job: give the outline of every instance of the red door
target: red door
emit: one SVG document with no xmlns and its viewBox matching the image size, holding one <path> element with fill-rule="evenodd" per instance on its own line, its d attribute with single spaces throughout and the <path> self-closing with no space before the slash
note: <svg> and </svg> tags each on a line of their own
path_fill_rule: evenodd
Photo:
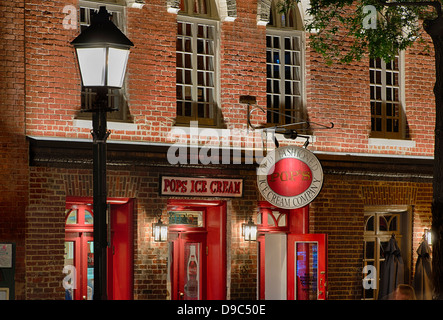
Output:
<svg viewBox="0 0 443 320">
<path fill-rule="evenodd" d="M 288 287 L 288 300 L 323 300 L 327 299 L 327 238 L 326 234 L 288 234 L 288 271 L 287 275 Z"/>
<path fill-rule="evenodd" d="M 206 267 L 206 232 L 200 232 L 191 233 L 184 232 L 178 233 L 170 233 L 170 244 L 169 261 L 171 261 L 170 267 L 171 297 L 174 300 L 202 300 L 206 299 L 206 282 L 207 278 Z"/>
<path fill-rule="evenodd" d="M 108 249 L 107 260 L 108 258 L 108 300 L 129 300 L 133 299 L 133 230 L 132 226 L 133 212 L 133 201 L 128 201 L 127 203 L 110 205 L 110 227 L 109 225 L 111 243 Z"/>
<path fill-rule="evenodd" d="M 168 299 L 189 299 L 226 300 L 227 263 L 226 256 L 226 222 L 227 210 L 225 201 L 200 201 L 176 199 L 170 199 L 168 203 L 169 226 L 168 245 L 169 252 L 167 281 Z M 179 217 L 186 217 L 184 221 Z"/>
</svg>

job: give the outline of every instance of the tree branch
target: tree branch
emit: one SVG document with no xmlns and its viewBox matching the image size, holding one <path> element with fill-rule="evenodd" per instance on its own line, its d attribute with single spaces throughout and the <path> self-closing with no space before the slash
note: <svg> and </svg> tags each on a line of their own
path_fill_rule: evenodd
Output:
<svg viewBox="0 0 443 320">
<path fill-rule="evenodd" d="M 436 10 L 438 17 L 440 17 L 442 13 L 441 3 L 438 1 L 428 1 L 408 2 L 389 2 L 378 0 L 379 4 L 383 6 L 388 6 L 392 7 L 397 6 L 433 6 Z"/>
</svg>

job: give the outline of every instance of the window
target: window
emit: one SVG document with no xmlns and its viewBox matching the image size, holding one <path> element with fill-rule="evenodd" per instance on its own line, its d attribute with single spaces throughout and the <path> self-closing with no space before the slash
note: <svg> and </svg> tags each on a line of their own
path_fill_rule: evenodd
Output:
<svg viewBox="0 0 443 320">
<path fill-rule="evenodd" d="M 177 111 L 176 120 L 177 124 L 189 124 L 190 121 L 198 121 L 200 125 L 204 125 L 213 126 L 218 125 L 219 113 L 217 106 L 217 40 L 218 26 L 217 21 L 213 20 L 216 16 L 216 8 L 213 1 L 205 0 L 186 1 L 182 0 L 177 23 L 176 58 L 176 103 Z"/>
<path fill-rule="evenodd" d="M 372 286 L 363 286 L 363 291 L 362 298 L 365 300 L 374 300 L 378 298 L 378 294 L 380 275 L 380 271 L 385 259 L 383 252 L 392 236 L 394 236 L 400 249 L 405 268 L 405 280 L 408 279 L 410 261 L 411 241 L 408 237 L 410 226 L 410 212 L 408 206 L 389 206 L 385 207 L 374 207 L 366 208 L 365 215 L 363 257 L 363 267 L 372 266 L 377 270 L 376 274 L 371 273 L 371 276 L 374 276 L 376 283 L 372 283 Z M 368 277 L 364 277 L 363 282 L 369 282 L 369 271 L 367 272 Z"/>
<path fill-rule="evenodd" d="M 108 107 L 117 110 L 108 114 L 108 119 L 112 121 L 129 121 L 129 113 L 127 103 L 125 96 L 125 87 L 118 89 L 108 89 Z M 84 1 L 80 1 L 80 10 L 79 12 L 80 32 L 87 28 L 90 24 L 93 16 L 104 3 L 99 3 Z M 96 89 L 92 88 L 86 88 L 82 86 L 81 99 L 81 107 L 82 111 L 92 109 L 95 103 L 96 95 Z M 124 14 L 122 6 L 112 5 L 106 4 L 106 7 L 111 16 L 110 18 L 117 27 L 124 32 Z M 80 118 L 90 118 L 89 113 L 81 113 Z"/>
<path fill-rule="evenodd" d="M 399 54 L 395 59 L 388 63 L 379 58 L 375 59 L 370 59 L 369 65 L 370 85 L 371 124 L 371 137 L 376 138 L 401 139 L 405 139 L 405 133 L 402 108 L 401 89 L 401 60 Z"/>
<path fill-rule="evenodd" d="M 266 57 L 267 65 L 267 123 L 270 125 L 286 125 L 306 121 L 307 117 L 303 102 L 303 93 L 304 87 L 303 80 L 303 39 L 304 35 L 302 31 L 295 29 L 300 28 L 301 20 L 297 8 L 290 9 L 287 13 L 280 13 L 274 0 L 271 7 L 270 22 L 267 29 L 266 43 L 267 47 Z"/>
</svg>

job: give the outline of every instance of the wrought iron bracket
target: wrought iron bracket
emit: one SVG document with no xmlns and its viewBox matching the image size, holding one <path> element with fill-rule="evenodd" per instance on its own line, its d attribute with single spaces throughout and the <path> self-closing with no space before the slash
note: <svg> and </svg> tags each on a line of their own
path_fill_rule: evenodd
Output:
<svg viewBox="0 0 443 320">
<path fill-rule="evenodd" d="M 325 125 L 314 122 L 306 121 L 301 121 L 282 125 L 278 125 L 270 127 L 262 125 L 260 126 L 254 126 L 251 122 L 251 116 L 254 111 L 259 110 L 265 114 L 268 112 L 276 113 L 277 114 L 287 116 L 283 113 L 271 110 L 266 110 L 262 107 L 258 106 L 256 102 L 256 98 L 253 96 L 240 96 L 240 103 L 247 104 L 247 128 L 254 130 L 261 130 L 267 133 L 269 132 L 273 135 L 273 139 L 277 147 L 279 146 L 278 140 L 276 139 L 275 134 L 282 134 L 286 139 L 290 139 L 294 140 L 298 137 L 305 138 L 306 140 L 304 144 L 305 149 L 309 144 L 310 135 L 300 134 L 299 135 L 299 131 L 306 131 L 309 129 L 313 129 L 317 130 L 322 129 L 330 129 L 334 128 L 334 123 L 331 121 L 329 125 Z M 288 129 L 287 127 L 295 126 L 305 125 L 307 126 L 300 129 Z M 315 124 L 315 127 L 311 126 Z M 293 118 L 293 116 L 292 119 L 297 120 Z"/>
</svg>

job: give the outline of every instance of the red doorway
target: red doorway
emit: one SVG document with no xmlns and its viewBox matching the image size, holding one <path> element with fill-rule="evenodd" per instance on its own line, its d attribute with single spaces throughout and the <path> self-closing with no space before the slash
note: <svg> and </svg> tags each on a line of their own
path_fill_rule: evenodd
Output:
<svg viewBox="0 0 443 320">
<path fill-rule="evenodd" d="M 327 238 L 325 234 L 308 234 L 309 206 L 298 209 L 290 210 L 275 207 L 266 202 L 259 202 L 260 211 L 257 221 L 258 226 L 259 273 L 258 277 L 259 285 L 258 299 L 289 300 L 319 300 L 326 299 L 327 267 Z"/>
<path fill-rule="evenodd" d="M 93 296 L 94 275 L 93 271 L 94 265 L 93 240 L 93 222 L 92 199 L 84 198 L 68 197 L 66 204 L 65 247 L 65 266 L 71 270 L 71 283 L 66 289 L 65 298 L 71 300 L 91 300 Z M 108 232 L 109 238 L 108 257 L 108 300 L 128 300 L 133 298 L 133 199 L 108 199 Z"/>
<path fill-rule="evenodd" d="M 168 204 L 169 230 L 168 240 L 169 244 L 168 271 L 168 289 L 170 298 L 174 300 L 226 300 L 226 201 L 203 201 L 181 200 L 170 200 Z"/>
</svg>

